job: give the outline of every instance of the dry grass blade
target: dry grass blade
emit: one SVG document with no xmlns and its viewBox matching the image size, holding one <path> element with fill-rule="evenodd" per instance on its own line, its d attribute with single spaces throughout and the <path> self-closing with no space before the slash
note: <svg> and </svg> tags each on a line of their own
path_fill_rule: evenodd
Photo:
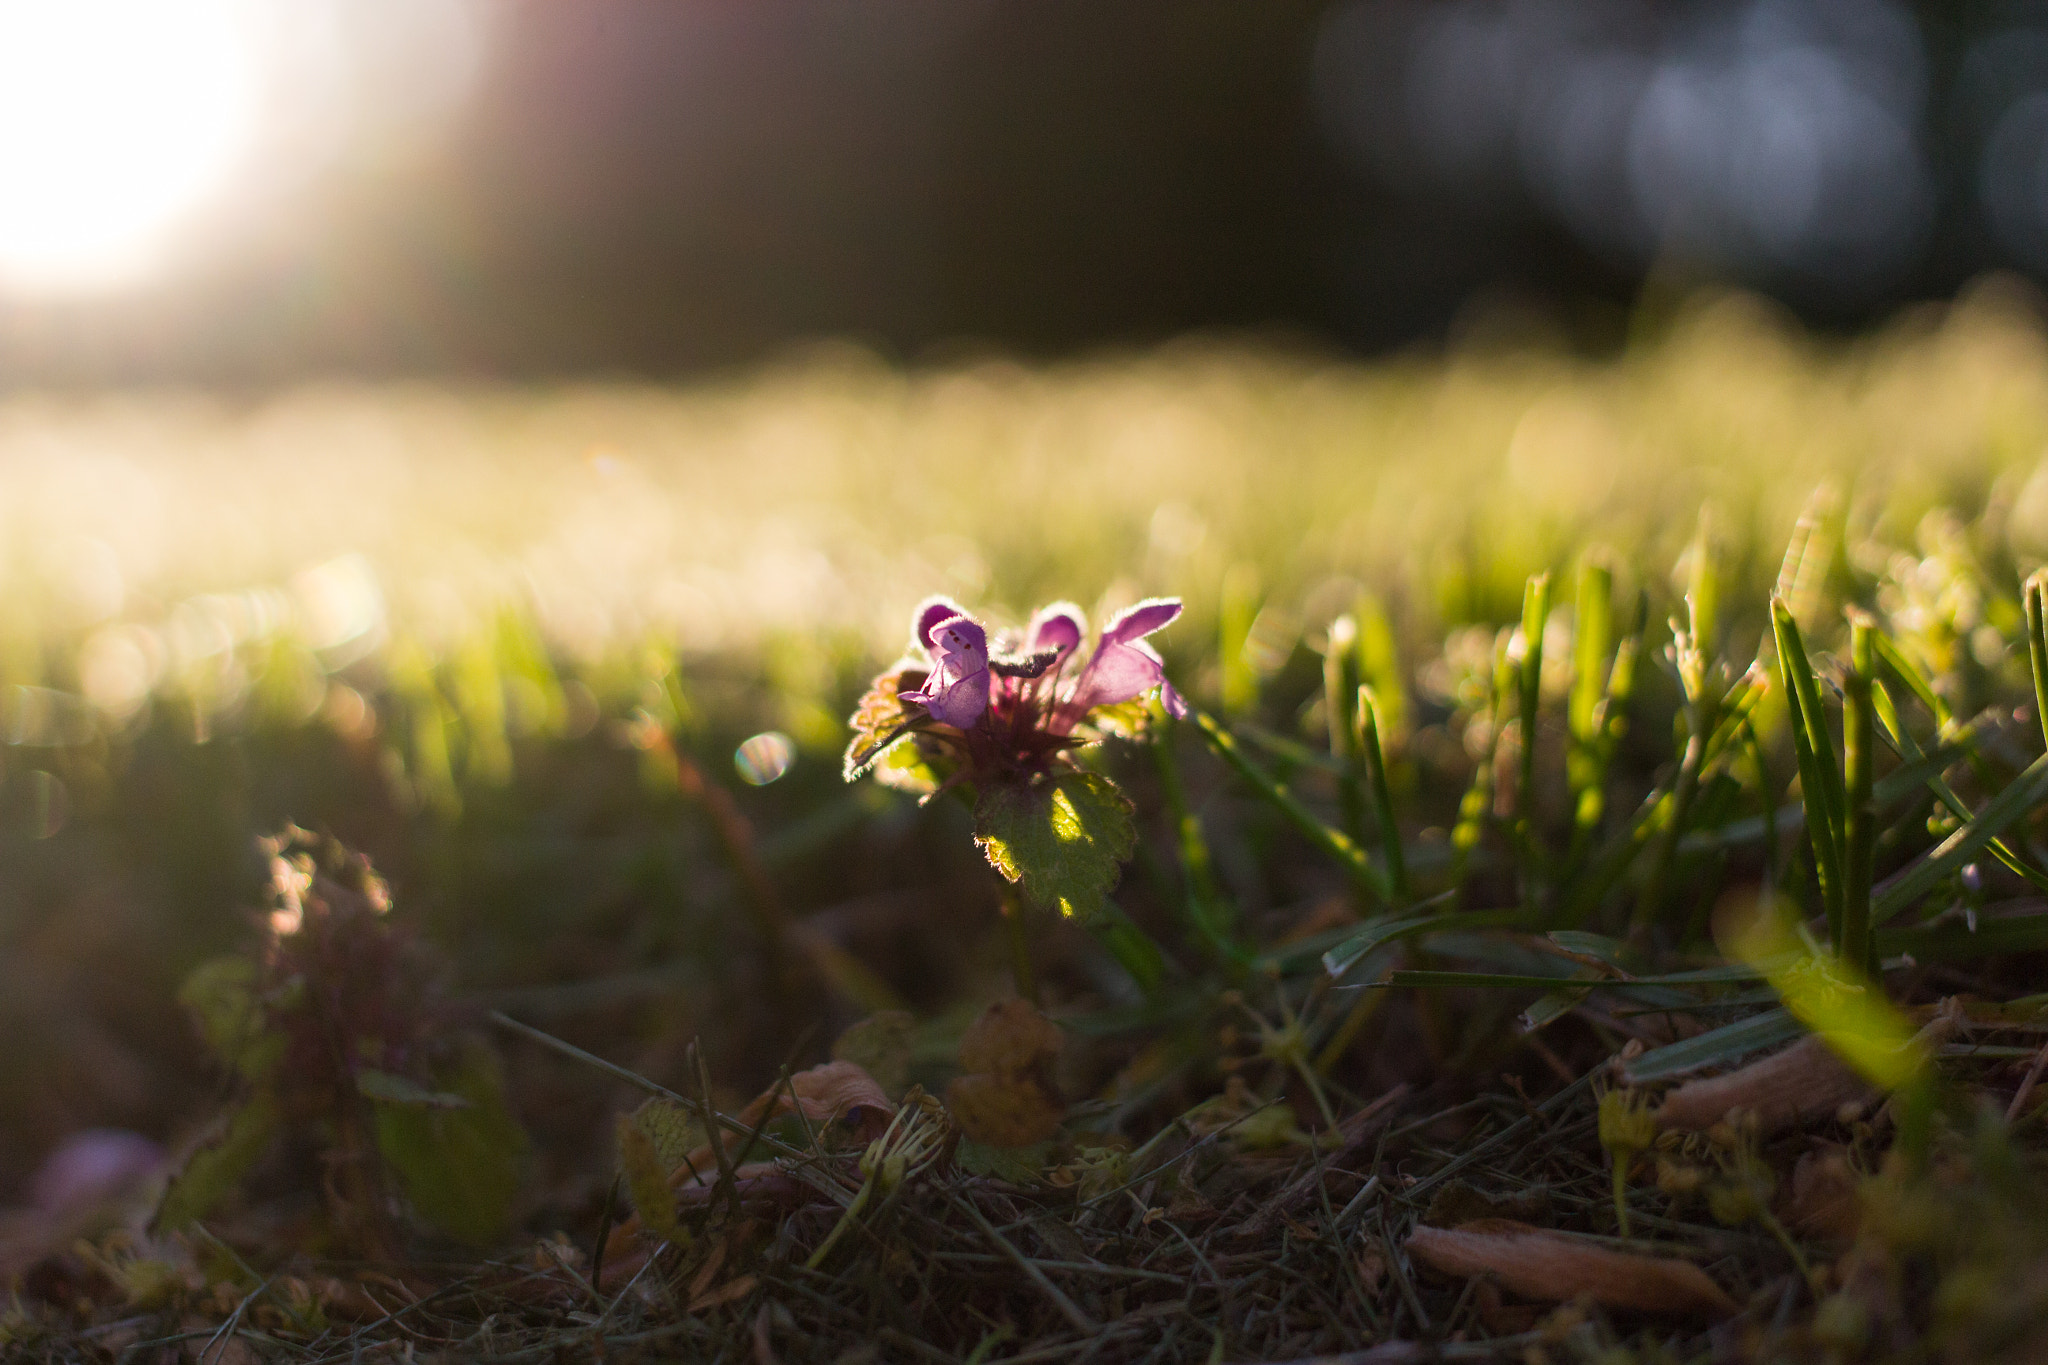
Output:
<svg viewBox="0 0 2048 1365">
<path fill-rule="evenodd" d="M 1682 1261 L 1615 1251 L 1508 1220 L 1483 1219 L 1450 1230 L 1418 1226 L 1405 1243 L 1410 1254 L 1435 1270 L 1460 1277 L 1491 1276 L 1508 1290 L 1524 1298 L 1564 1303 L 1585 1296 L 1610 1309 L 1687 1316 L 1727 1316 L 1737 1311 L 1737 1303 L 1696 1266 Z"/>
</svg>

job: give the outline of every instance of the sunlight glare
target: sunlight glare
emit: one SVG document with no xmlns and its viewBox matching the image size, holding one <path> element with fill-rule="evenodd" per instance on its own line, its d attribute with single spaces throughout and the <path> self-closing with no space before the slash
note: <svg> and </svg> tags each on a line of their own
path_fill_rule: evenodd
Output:
<svg viewBox="0 0 2048 1365">
<path fill-rule="evenodd" d="M 75 292 L 123 282 L 146 270 L 174 227 L 221 186 L 254 139 L 261 71 L 253 15 L 233 0 L 0 0 L 0 287 L 27 292 Z"/>
</svg>

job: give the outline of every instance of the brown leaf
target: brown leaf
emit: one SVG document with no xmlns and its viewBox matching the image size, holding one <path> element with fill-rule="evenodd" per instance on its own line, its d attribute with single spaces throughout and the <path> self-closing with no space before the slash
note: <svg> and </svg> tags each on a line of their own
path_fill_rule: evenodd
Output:
<svg viewBox="0 0 2048 1365">
<path fill-rule="evenodd" d="M 806 1118 L 815 1124 L 843 1120 L 867 1142 L 879 1136 L 896 1106 L 867 1070 L 854 1061 L 834 1060 L 793 1075 L 787 1089 L 768 1092 L 775 1100 L 775 1116 L 800 1108 Z M 761 1121 L 756 1108 L 763 1100 L 757 1099 L 741 1117 L 750 1126 Z"/>
<path fill-rule="evenodd" d="M 842 1120 L 857 1143 L 865 1144 L 880 1136 L 896 1107 L 865 1069 L 853 1061 L 835 1060 L 795 1074 L 786 1086 L 779 1083 L 758 1096 L 734 1117 L 750 1131 L 777 1117 L 800 1111 L 814 1127 Z M 711 1146 L 708 1142 L 689 1153 L 684 1164 L 671 1173 L 671 1183 L 678 1186 L 712 1182 L 719 1168 Z M 746 1141 L 744 1135 L 727 1131 L 721 1135 L 727 1151 L 735 1151 Z"/>
<path fill-rule="evenodd" d="M 1840 1243 L 1854 1241 L 1860 1221 L 1859 1178 L 1842 1148 L 1831 1148 L 1802 1154 L 1794 1168 L 1784 1221 L 1808 1237 Z"/>
<path fill-rule="evenodd" d="M 1016 997 L 993 1002 L 967 1031 L 960 1042 L 959 1057 L 963 1072 L 1002 1075 L 1029 1072 L 1056 1061 L 1064 1043 L 1060 1029 L 1029 1003 Z"/>
<path fill-rule="evenodd" d="M 1816 1036 L 1809 1036 L 1778 1052 L 1725 1075 L 1685 1083 L 1669 1094 L 1654 1115 L 1662 1128 L 1700 1132 L 1727 1118 L 1731 1110 L 1740 1109 L 1755 1113 L 1761 1132 L 1769 1133 L 1835 1113 L 1844 1104 L 1866 1097 L 1870 1089 Z"/>
<path fill-rule="evenodd" d="M 945 1104 L 965 1136 L 972 1141 L 1003 1148 L 1024 1147 L 1050 1138 L 1057 1130 L 1065 1108 L 1032 1077 L 975 1073 L 956 1078 L 947 1088 Z"/>
<path fill-rule="evenodd" d="M 1405 1244 L 1411 1255 L 1439 1272 L 1466 1277 L 1490 1275 L 1509 1291 L 1525 1298 L 1561 1303 L 1585 1295 L 1608 1308 L 1649 1313 L 1726 1316 L 1737 1311 L 1737 1304 L 1696 1266 L 1679 1260 L 1618 1252 L 1509 1220 L 1483 1219 L 1449 1230 L 1418 1226 Z"/>
</svg>

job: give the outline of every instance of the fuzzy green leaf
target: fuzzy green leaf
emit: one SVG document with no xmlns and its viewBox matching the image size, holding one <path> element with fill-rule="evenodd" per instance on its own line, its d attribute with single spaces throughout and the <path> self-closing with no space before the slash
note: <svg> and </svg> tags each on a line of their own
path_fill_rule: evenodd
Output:
<svg viewBox="0 0 2048 1365">
<path fill-rule="evenodd" d="M 1135 845 L 1134 806 L 1106 777 L 1079 771 L 1027 784 L 991 784 L 982 794 L 976 810 L 976 841 L 991 864 L 1037 905 L 1086 920 L 1097 916 Z"/>
<path fill-rule="evenodd" d="M 259 991 L 259 965 L 246 957 L 232 956 L 209 960 L 193 970 L 179 988 L 178 999 L 194 1017 L 209 1048 L 224 1063 L 250 1081 L 260 1080 L 281 1058 L 285 1044 L 284 1037 L 266 1031 Z"/>
<path fill-rule="evenodd" d="M 876 676 L 848 722 L 853 733 L 844 760 L 843 775 L 849 783 L 868 773 L 887 758 L 894 756 L 891 776 L 883 779 L 890 786 L 904 786 L 908 771 L 923 766 L 914 745 L 902 742 L 911 738 L 913 726 L 925 716 L 922 708 L 904 702 L 899 694 L 922 683 L 926 671 L 904 661 Z"/>
<path fill-rule="evenodd" d="M 374 1103 L 377 1144 L 416 1212 L 435 1227 L 463 1242 L 481 1246 L 498 1238 L 509 1224 L 527 1144 L 526 1135 L 506 1109 L 502 1077 L 494 1055 L 477 1046 L 466 1053 L 448 1076 L 437 1078 L 449 1091 L 467 1101 L 467 1108 L 451 1109 L 379 1101 Z"/>
</svg>

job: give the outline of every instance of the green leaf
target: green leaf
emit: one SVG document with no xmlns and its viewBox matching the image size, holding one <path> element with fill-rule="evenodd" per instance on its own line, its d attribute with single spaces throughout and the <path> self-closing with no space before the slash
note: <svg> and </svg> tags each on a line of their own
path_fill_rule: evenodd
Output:
<svg viewBox="0 0 2048 1365">
<path fill-rule="evenodd" d="M 281 1059 L 286 1042 L 283 1037 L 266 1031 L 264 1013 L 259 997 L 260 969 L 257 963 L 245 957 L 231 956 L 210 960 L 195 968 L 181 985 L 177 998 L 193 1015 L 208 1046 L 220 1060 L 248 1080 L 259 1081 Z"/>
<path fill-rule="evenodd" d="M 646 1101 L 630 1117 L 646 1133 L 666 1171 L 672 1171 L 684 1165 L 690 1153 L 709 1143 L 703 1126 L 690 1108 L 673 1100 L 655 1096 Z"/>
<path fill-rule="evenodd" d="M 430 1090 L 403 1076 L 377 1070 L 363 1070 L 356 1075 L 356 1090 L 364 1096 L 377 1102 L 425 1108 L 457 1109 L 470 1107 L 471 1101 L 459 1094 Z"/>
<path fill-rule="evenodd" d="M 668 1183 L 668 1176 L 673 1167 L 664 1163 L 652 1137 L 634 1116 L 621 1115 L 616 1126 L 618 1163 L 633 1208 L 641 1223 L 661 1241 L 679 1241 L 681 1231 L 674 1195 Z"/>
<path fill-rule="evenodd" d="M 989 784 L 976 808 L 976 841 L 992 865 L 1038 906 L 1088 920 L 1099 914 L 1136 842 L 1132 803 L 1104 776 L 1078 771 L 1026 784 Z"/>
<path fill-rule="evenodd" d="M 494 1056 L 478 1045 L 470 1049 L 442 1084 L 469 1103 L 465 1109 L 447 1109 L 386 1102 L 374 1102 L 377 1144 L 415 1211 L 430 1224 L 460 1241 L 479 1246 L 496 1240 L 509 1224 L 527 1144 L 526 1135 L 506 1109 L 501 1073 Z"/>
<path fill-rule="evenodd" d="M 170 1182 L 159 1205 L 155 1220 L 156 1227 L 167 1230 L 185 1227 L 207 1216 L 240 1182 L 264 1155 L 280 1125 L 280 1114 L 273 1096 L 261 1092 L 228 1115 L 216 1140 L 196 1150 Z"/>
</svg>

